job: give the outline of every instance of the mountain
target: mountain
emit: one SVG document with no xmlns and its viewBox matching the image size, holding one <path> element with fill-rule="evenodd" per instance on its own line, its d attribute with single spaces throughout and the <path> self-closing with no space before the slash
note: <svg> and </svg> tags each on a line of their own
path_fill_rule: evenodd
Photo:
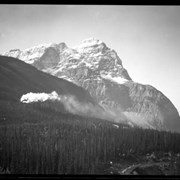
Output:
<svg viewBox="0 0 180 180">
<path fill-rule="evenodd" d="M 48 74 L 40 71 L 33 67 L 25 63 L 24 62 L 14 58 L 2 56 L 0 56 L 0 78 L 1 82 L 0 86 L 1 90 L 1 100 L 6 98 L 10 99 L 19 100 L 22 94 L 28 93 L 31 92 L 44 92 L 49 93 L 53 91 L 55 91 L 59 94 L 66 95 L 64 94 L 69 94 L 75 96 L 80 102 L 96 104 L 95 102 L 88 92 L 82 88 L 70 82 L 63 79 L 58 78 Z M 12 93 L 7 93 L 11 91 Z"/>
<path fill-rule="evenodd" d="M 70 82 L 63 79 L 59 78 L 38 70 L 34 67 L 24 62 L 14 58 L 10 57 L 0 56 L 0 107 L 1 111 L 0 116 L 0 120 L 17 118 L 16 114 L 19 118 L 23 112 L 26 119 L 26 112 L 31 111 L 30 113 L 36 110 L 36 108 L 43 107 L 48 111 L 50 110 L 54 110 L 57 112 L 71 113 L 74 114 L 90 116 L 101 116 L 104 111 L 94 100 L 91 96 L 88 91 Z M 25 105 L 27 104 L 33 104 L 33 110 L 31 110 L 32 106 Z"/>
<path fill-rule="evenodd" d="M 119 175 L 134 174 L 167 175 L 178 175 L 180 171 L 179 163 L 180 147 L 178 143 L 180 140 L 180 134 L 176 133 L 163 132 L 150 129 L 134 128 L 123 124 L 107 121 L 103 119 L 107 114 L 99 107 L 86 90 L 72 83 L 40 71 L 34 67 L 19 60 L 11 57 L 6 57 L 0 56 L 0 138 L 0 174 L 66 174 L 105 174 L 110 175 L 114 174 Z M 91 117 L 93 112 L 101 118 Z M 99 108 L 99 111 L 94 111 Z"/>
<path fill-rule="evenodd" d="M 63 78 L 74 83 L 79 86 L 85 88 L 99 105 L 101 105 L 103 108 L 116 114 L 116 117 L 122 113 L 127 117 L 132 125 L 136 125 L 145 128 L 151 128 L 161 130 L 167 130 L 180 132 L 180 118 L 177 110 L 170 100 L 161 92 L 152 86 L 148 85 L 144 85 L 133 81 L 126 70 L 123 66 L 122 61 L 114 50 L 110 48 L 103 42 L 94 38 L 90 38 L 85 40 L 77 47 L 70 48 L 64 43 L 55 44 L 57 43 L 39 45 L 28 49 L 23 50 L 15 49 L 3 54 L 3 55 L 18 58 L 25 62 L 34 66 L 38 69 L 45 72 L 58 77 Z"/>
</svg>

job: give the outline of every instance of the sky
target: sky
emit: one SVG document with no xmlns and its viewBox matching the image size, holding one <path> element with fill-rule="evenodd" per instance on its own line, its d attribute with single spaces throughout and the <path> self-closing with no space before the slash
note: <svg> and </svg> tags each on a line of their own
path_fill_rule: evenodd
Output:
<svg viewBox="0 0 180 180">
<path fill-rule="evenodd" d="M 6 52 L 12 49 L 24 49 L 44 43 L 56 43 L 65 42 L 70 47 L 77 46 L 83 40 L 90 37 L 94 37 L 102 41 L 110 48 L 114 49 L 122 61 L 124 68 L 126 68 L 131 78 L 136 82 L 144 84 L 150 84 L 167 96 L 175 106 L 180 113 L 180 59 L 180 6 L 139 6 L 117 5 L 4 5 L 0 4 L 0 53 Z"/>
</svg>

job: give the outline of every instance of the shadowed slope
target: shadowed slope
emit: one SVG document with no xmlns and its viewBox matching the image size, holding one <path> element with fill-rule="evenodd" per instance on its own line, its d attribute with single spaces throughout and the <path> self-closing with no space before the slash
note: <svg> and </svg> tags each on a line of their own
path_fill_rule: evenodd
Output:
<svg viewBox="0 0 180 180">
<path fill-rule="evenodd" d="M 14 58 L 8 57 L 0 56 L 0 93 L 0 99 L 3 100 L 10 100 L 19 101 L 21 96 L 26 93 L 33 92 L 42 92 L 49 93 L 53 91 L 55 91 L 59 94 L 63 95 L 68 94 L 75 96 L 79 101 L 84 102 L 95 104 L 94 100 L 92 98 L 87 91 L 80 87 L 63 79 L 58 78 L 45 73 L 38 70 L 34 67 Z"/>
</svg>

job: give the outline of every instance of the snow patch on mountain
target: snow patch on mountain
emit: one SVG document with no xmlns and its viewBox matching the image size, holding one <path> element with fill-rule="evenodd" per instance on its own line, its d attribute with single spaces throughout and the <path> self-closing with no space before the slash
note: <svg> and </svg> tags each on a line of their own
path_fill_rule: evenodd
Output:
<svg viewBox="0 0 180 180">
<path fill-rule="evenodd" d="M 112 76 L 110 73 L 106 75 L 101 74 L 101 76 L 103 79 L 107 79 L 118 84 L 126 84 L 124 83 L 128 82 L 128 80 L 124 78 L 120 77 L 112 77 Z"/>
<path fill-rule="evenodd" d="M 94 46 L 101 44 L 102 44 L 102 41 L 99 40 L 93 37 L 92 37 L 82 40 L 81 44 L 78 46 L 73 47 L 74 49 L 78 49 L 78 50 L 89 47 Z"/>
</svg>

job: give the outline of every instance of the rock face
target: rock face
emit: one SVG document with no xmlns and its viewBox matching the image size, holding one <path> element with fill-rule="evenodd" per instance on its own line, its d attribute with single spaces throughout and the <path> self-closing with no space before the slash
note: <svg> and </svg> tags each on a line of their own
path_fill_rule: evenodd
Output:
<svg viewBox="0 0 180 180">
<path fill-rule="evenodd" d="M 168 130 L 180 132 L 180 118 L 177 110 L 168 98 L 155 88 L 149 85 L 144 85 L 134 82 L 129 75 L 127 71 L 123 66 L 121 60 L 115 51 L 107 47 L 105 43 L 94 38 L 90 38 L 83 41 L 79 46 L 72 48 L 67 47 L 66 43 L 40 45 L 23 51 L 15 49 L 4 54 L 4 55 L 18 58 L 34 66 L 38 69 L 53 75 L 70 81 L 88 90 L 91 95 L 104 109 L 113 111 L 118 117 L 118 113 L 122 111 L 132 125 L 137 125 L 144 128 L 152 128 L 160 130 Z"/>
</svg>

